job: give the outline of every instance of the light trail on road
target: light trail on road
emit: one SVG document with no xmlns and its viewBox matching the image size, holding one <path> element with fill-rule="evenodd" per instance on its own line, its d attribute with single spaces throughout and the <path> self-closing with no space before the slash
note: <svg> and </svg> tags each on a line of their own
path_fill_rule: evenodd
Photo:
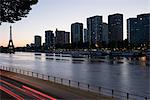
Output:
<svg viewBox="0 0 150 100">
<path fill-rule="evenodd" d="M 14 93 L 2 86 L 0 86 L 0 90 L 1 90 L 12 96 L 18 100 L 25 100 L 23 98 L 18 95 Z"/>
<path fill-rule="evenodd" d="M 52 100 L 56 100 L 56 99 L 43 93 L 33 89 L 23 85 L 22 87 L 27 90 L 31 91 L 40 95 L 44 97 L 48 98 Z"/>
<path fill-rule="evenodd" d="M 21 88 L 7 82 L 2 80 L 0 80 L 0 82 L 1 82 L 7 85 L 16 89 L 21 92 L 23 92 L 29 95 L 37 98 L 41 100 L 42 99 L 44 99 L 40 97 L 29 91 L 22 89 Z"/>
<path fill-rule="evenodd" d="M 0 91 L 2 91 L 18 100 L 30 99 L 43 100 L 57 100 L 57 99 L 53 97 L 41 92 L 30 87 L 23 84 L 24 83 L 17 82 L 14 80 L 1 76 L 0 77 L 0 85 L 1 83 L 0 87 Z M 4 99 L 6 98 L 2 98 L 2 100 Z"/>
</svg>

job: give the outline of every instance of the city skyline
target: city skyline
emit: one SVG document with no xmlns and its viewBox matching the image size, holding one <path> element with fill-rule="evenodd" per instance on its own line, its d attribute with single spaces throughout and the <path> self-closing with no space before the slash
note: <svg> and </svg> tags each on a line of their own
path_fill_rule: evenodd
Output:
<svg viewBox="0 0 150 100">
<path fill-rule="evenodd" d="M 0 45 L 6 46 L 8 45 L 9 37 L 9 26 L 12 25 L 13 27 L 13 39 L 15 46 L 24 46 L 28 43 L 34 42 L 34 35 L 39 35 L 43 37 L 44 37 L 45 33 L 45 30 L 51 30 L 55 31 L 57 27 L 59 30 L 63 30 L 71 32 L 71 24 L 77 22 L 83 23 L 84 24 L 84 28 L 86 28 L 86 18 L 97 15 L 103 16 L 103 22 L 109 23 L 108 22 L 108 15 L 114 14 L 117 13 L 122 13 L 124 16 L 124 39 L 127 38 L 126 21 L 129 18 L 136 17 L 136 15 L 150 12 L 149 10 L 149 6 L 150 2 L 147 0 L 142 1 L 140 0 L 128 0 L 118 1 L 120 0 L 109 1 L 109 5 L 107 0 L 104 1 L 100 0 L 75 0 L 77 1 L 71 0 L 67 0 L 59 1 L 45 1 L 39 0 L 39 3 L 35 6 L 33 8 L 29 14 L 27 18 L 24 18 L 20 21 L 13 24 L 6 23 L 2 23 L 0 27 Z M 43 38 L 41 43 L 45 42 Z"/>
</svg>

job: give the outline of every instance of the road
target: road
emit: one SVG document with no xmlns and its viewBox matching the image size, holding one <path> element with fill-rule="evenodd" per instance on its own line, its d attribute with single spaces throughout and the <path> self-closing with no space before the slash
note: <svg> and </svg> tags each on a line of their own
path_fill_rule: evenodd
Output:
<svg viewBox="0 0 150 100">
<path fill-rule="evenodd" d="M 24 84 L 11 79 L 0 75 L 0 95 L 1 99 L 16 99 L 18 100 L 31 99 L 48 100 L 46 99 L 55 100 L 57 99 L 53 97 L 43 93 L 39 91 L 34 89 L 31 87 L 24 85 Z"/>
<path fill-rule="evenodd" d="M 50 96 L 51 99 L 49 100 L 55 100 L 55 98 L 59 99 L 72 100 L 115 100 L 115 98 L 113 98 L 99 94 L 100 93 L 95 93 L 90 91 L 82 90 L 78 88 L 67 86 L 60 84 L 55 83 L 50 81 L 39 79 L 38 78 L 24 75 L 12 72 L 4 71 L 5 70 L 0 70 L 0 79 L 3 81 L 7 81 L 5 82 L 2 82 L 0 84 L 4 84 L 7 85 L 12 88 L 18 91 L 19 91 L 19 95 L 17 92 L 16 94 L 20 96 L 20 90 L 22 92 L 21 97 L 25 96 L 26 97 L 31 97 L 31 91 L 32 93 L 32 99 L 33 97 L 38 99 L 39 100 L 43 99 L 41 98 L 46 98 Z M 6 82 L 15 85 L 15 86 L 10 85 L 9 86 Z M 40 99 L 37 98 L 37 96 L 40 96 Z M 10 96 L 14 97 L 11 95 L 10 95 Z M 13 99 L 8 99 L 11 100 Z M 14 90 L 13 92 L 15 92 Z"/>
</svg>

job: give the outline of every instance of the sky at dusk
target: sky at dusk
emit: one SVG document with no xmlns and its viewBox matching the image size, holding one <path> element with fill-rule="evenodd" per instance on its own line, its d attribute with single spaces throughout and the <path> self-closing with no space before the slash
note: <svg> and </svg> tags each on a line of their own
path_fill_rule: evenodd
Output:
<svg viewBox="0 0 150 100">
<path fill-rule="evenodd" d="M 124 40 L 127 36 L 126 35 L 126 19 L 132 17 L 136 17 L 136 15 L 144 13 L 150 13 L 150 0 L 39 0 L 38 4 L 32 7 L 32 9 L 28 15 L 27 14 L 28 17 L 21 20 L 13 24 L 7 23 L 3 23 L 0 27 L 0 46 L 6 46 L 8 45 L 9 37 L 9 28 L 11 24 L 13 28 L 13 40 L 16 47 L 19 46 L 25 46 L 26 44 L 34 42 L 34 35 L 38 35 L 42 36 L 42 43 L 46 41 L 44 41 L 45 30 L 51 30 L 55 31 L 56 29 L 61 30 L 70 31 L 71 24 L 75 22 L 80 22 L 84 24 L 84 28 L 86 28 L 86 18 L 97 15 L 103 16 L 103 22 L 108 22 L 108 15 L 116 13 L 120 13 L 124 14 Z"/>
</svg>

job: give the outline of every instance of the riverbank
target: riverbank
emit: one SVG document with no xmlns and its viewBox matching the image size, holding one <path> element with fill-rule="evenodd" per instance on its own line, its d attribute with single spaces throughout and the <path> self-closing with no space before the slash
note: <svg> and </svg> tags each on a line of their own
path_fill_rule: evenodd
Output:
<svg viewBox="0 0 150 100">
<path fill-rule="evenodd" d="M 0 75 L 2 75 L 6 77 L 8 77 L 12 79 L 23 83 L 40 90 L 44 92 L 45 93 L 52 95 L 61 99 L 65 99 L 66 100 L 66 99 L 71 100 L 75 99 L 76 100 L 116 100 L 113 98 L 109 97 L 95 93 L 89 91 L 85 91 L 80 89 L 67 86 L 66 86 L 59 84 L 49 81 L 40 79 L 33 77 L 35 78 L 28 76 L 27 76 L 20 74 L 17 73 L 4 71 L 0 70 Z"/>
</svg>

